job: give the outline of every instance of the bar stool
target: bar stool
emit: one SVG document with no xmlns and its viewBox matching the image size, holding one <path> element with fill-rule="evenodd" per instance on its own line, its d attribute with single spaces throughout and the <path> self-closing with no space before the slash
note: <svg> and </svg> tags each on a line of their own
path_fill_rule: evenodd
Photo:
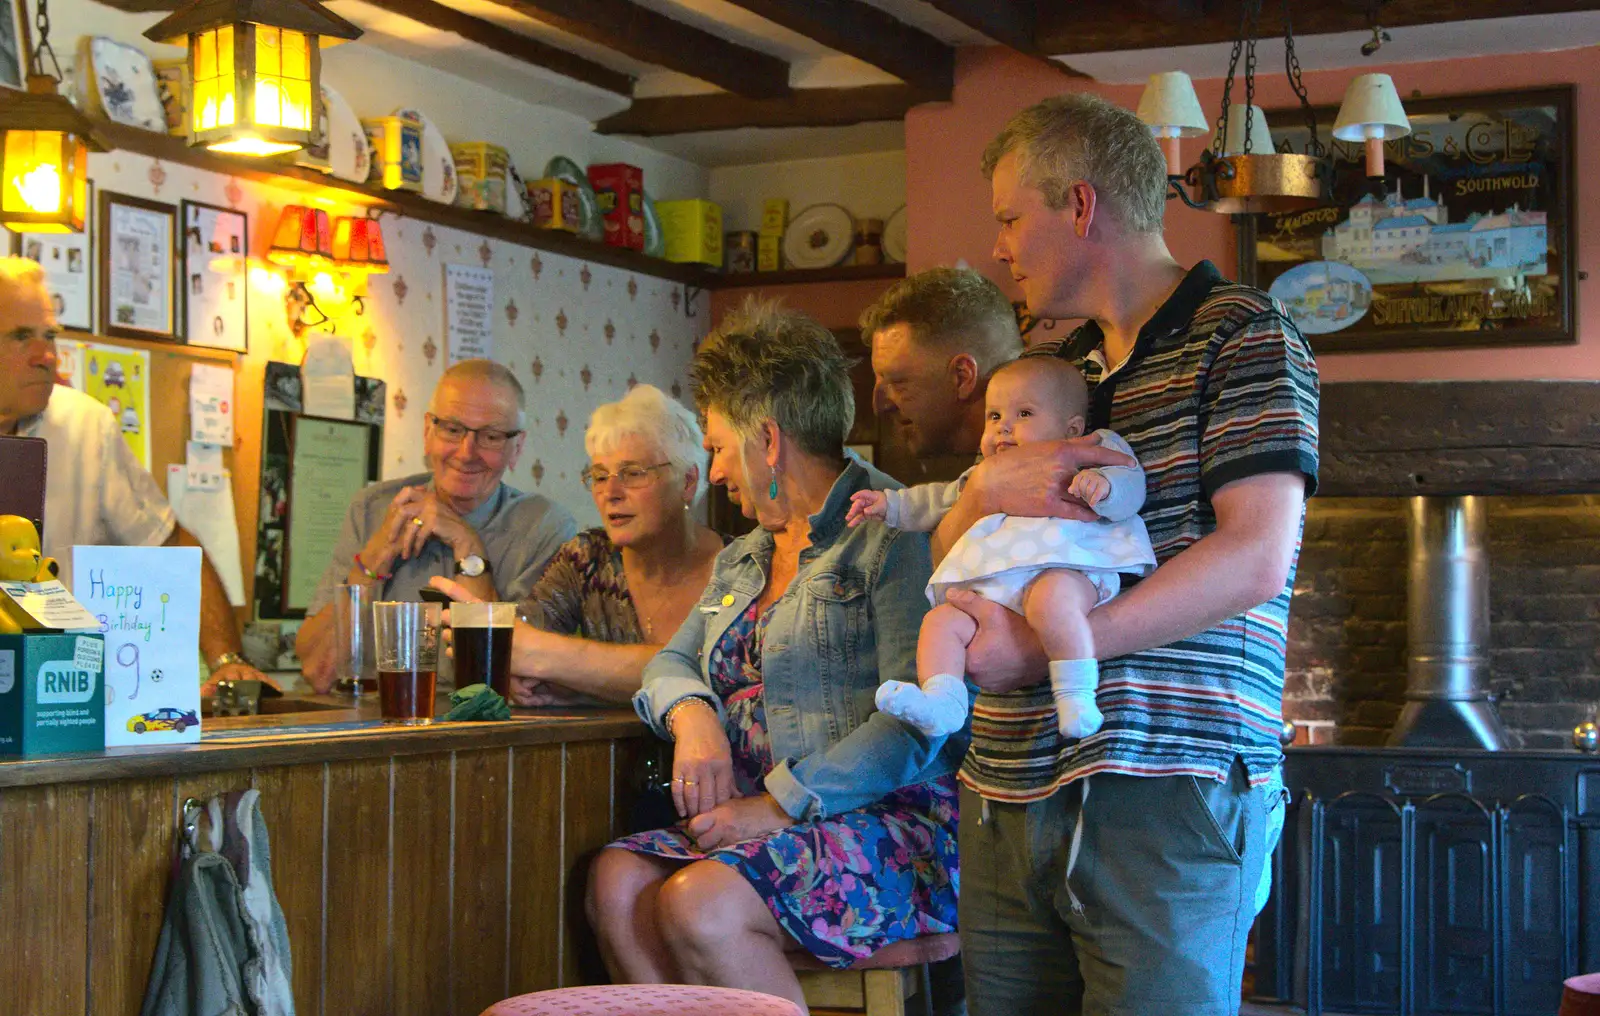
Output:
<svg viewBox="0 0 1600 1016">
<path fill-rule="evenodd" d="M 933 1016 L 929 965 L 949 959 L 960 952 L 959 934 L 946 933 L 895 942 L 844 969 L 830 968 L 809 954 L 797 953 L 789 955 L 791 965 L 797 972 L 808 1004 L 813 1008 L 862 1010 L 866 1016 L 906 1016 L 906 1000 L 921 991 L 923 1016 Z"/>
<path fill-rule="evenodd" d="M 1565 981 L 1562 1000 L 1558 1016 L 1600 1016 L 1600 972 L 1571 977 Z"/>
<path fill-rule="evenodd" d="M 606 985 L 560 988 L 516 996 L 491 1005 L 479 1016 L 801 1016 L 801 1009 L 789 1000 L 753 991 L 695 985 L 655 984 L 651 985 Z"/>
</svg>

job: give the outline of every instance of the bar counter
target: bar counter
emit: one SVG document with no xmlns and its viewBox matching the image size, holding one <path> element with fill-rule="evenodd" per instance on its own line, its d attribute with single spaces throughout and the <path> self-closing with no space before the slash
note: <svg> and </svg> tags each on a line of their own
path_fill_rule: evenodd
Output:
<svg viewBox="0 0 1600 1016">
<path fill-rule="evenodd" d="M 0 985 L 0 1013 L 111 1016 L 139 1013 L 171 876 L 182 801 L 250 787 L 257 788 L 270 836 L 275 888 L 289 927 L 298 1016 L 474 1016 L 496 999 L 599 977 L 581 908 L 587 858 L 625 828 L 632 776 L 649 733 L 628 709 L 519 710 L 511 721 L 401 727 L 378 724 L 375 703 L 347 709 L 348 699 L 312 697 L 274 704 L 299 711 L 205 720 L 202 742 L 174 749 L 125 748 L 0 762 Z"/>
</svg>

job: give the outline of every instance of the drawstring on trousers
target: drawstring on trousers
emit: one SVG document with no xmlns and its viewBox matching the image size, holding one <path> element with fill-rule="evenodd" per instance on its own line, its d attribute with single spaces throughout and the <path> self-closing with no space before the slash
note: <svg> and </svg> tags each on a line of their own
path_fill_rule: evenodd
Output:
<svg viewBox="0 0 1600 1016">
<path fill-rule="evenodd" d="M 1089 779 L 1086 775 L 1080 781 L 1082 788 L 1079 813 L 1076 820 L 1070 843 L 1066 872 L 1063 879 L 1072 912 L 1081 916 L 1084 912 L 1083 904 L 1071 888 L 1070 879 L 1079 855 L 1084 826 L 1087 801 L 1089 794 Z"/>
</svg>

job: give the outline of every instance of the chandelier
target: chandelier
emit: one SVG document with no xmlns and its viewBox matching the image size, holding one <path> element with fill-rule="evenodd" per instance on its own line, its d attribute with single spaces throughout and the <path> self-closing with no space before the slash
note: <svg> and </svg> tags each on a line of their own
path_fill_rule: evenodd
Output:
<svg viewBox="0 0 1600 1016">
<path fill-rule="evenodd" d="M 1243 0 L 1238 35 L 1233 44 L 1215 134 L 1197 162 L 1183 171 L 1179 148 L 1183 138 L 1203 136 L 1210 130 L 1189 76 L 1181 71 L 1152 75 L 1140 100 L 1138 115 L 1161 141 L 1168 164 L 1169 195 L 1191 207 L 1230 215 L 1293 212 L 1329 203 L 1332 191 L 1332 163 L 1319 136 L 1317 119 L 1307 96 L 1295 47 L 1289 0 L 1283 0 L 1285 73 L 1306 124 L 1307 142 L 1304 154 L 1276 151 L 1264 111 L 1256 103 L 1256 55 L 1262 0 Z M 1350 83 L 1332 132 L 1337 139 L 1365 143 L 1368 177 L 1383 177 L 1383 143 L 1409 134 L 1409 124 L 1389 74 L 1362 74 Z M 1244 102 L 1232 101 L 1242 58 Z"/>
</svg>

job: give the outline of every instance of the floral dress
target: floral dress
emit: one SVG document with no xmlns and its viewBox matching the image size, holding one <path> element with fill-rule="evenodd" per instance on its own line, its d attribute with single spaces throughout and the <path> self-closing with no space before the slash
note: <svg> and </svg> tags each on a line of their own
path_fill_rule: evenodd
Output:
<svg viewBox="0 0 1600 1016">
<path fill-rule="evenodd" d="M 843 968 L 898 940 L 955 931 L 959 882 L 957 846 L 958 800 L 953 775 L 902 788 L 865 807 L 702 853 L 678 826 L 636 834 L 614 842 L 611 846 L 674 860 L 714 860 L 735 868 L 754 886 L 781 927 L 811 954 L 830 966 Z M 746 797 L 762 791 L 764 776 L 774 765 L 766 730 L 761 661 L 765 622 L 753 603 L 713 647 L 709 667 L 711 687 L 724 703 L 737 793 Z"/>
</svg>

